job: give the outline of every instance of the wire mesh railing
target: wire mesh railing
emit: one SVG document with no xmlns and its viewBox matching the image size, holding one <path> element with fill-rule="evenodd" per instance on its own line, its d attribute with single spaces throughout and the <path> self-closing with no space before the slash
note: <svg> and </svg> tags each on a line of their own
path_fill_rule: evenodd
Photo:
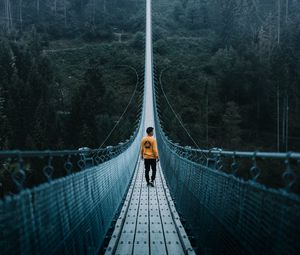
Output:
<svg viewBox="0 0 300 255">
<path fill-rule="evenodd" d="M 124 119 L 136 115 L 136 121 L 131 124 L 132 129 L 138 130 L 140 125 L 142 112 L 143 94 L 143 70 L 138 70 L 132 66 L 119 64 L 117 68 L 125 68 L 134 72 L 136 78 L 136 82 L 134 90 L 127 105 L 111 130 L 101 144 L 98 149 L 91 149 L 87 147 L 82 147 L 77 150 L 65 150 L 29 151 L 0 151 L 0 198 L 6 195 L 13 195 L 25 188 L 31 188 L 44 182 L 51 181 L 54 179 L 66 176 L 100 164 L 117 156 L 125 151 L 131 144 L 135 135 L 134 133 L 126 140 L 114 146 L 103 147 L 109 142 L 116 140 L 116 136 L 111 139 L 113 133 L 117 133 L 119 137 L 124 137 L 123 130 L 125 128 L 120 125 Z M 130 135 L 130 130 L 125 131 Z M 133 105 L 136 109 L 132 110 Z"/>
<path fill-rule="evenodd" d="M 1 197 L 14 194 L 19 192 L 25 188 L 30 188 L 45 182 L 49 182 L 54 179 L 72 174 L 100 164 L 117 156 L 126 150 L 131 145 L 133 137 L 125 142 L 115 146 L 111 146 L 101 149 L 91 149 L 84 147 L 77 150 L 45 151 L 0 151 L 0 168 L 1 172 L 0 179 L 0 193 Z"/>
<path fill-rule="evenodd" d="M 95 254 L 100 248 L 106 233 L 121 202 L 133 173 L 137 159 L 141 133 L 138 129 L 127 143 L 113 147 L 95 151 L 84 150 L 80 151 L 14 152 L 4 153 L 0 156 L 11 157 L 17 157 L 18 169 L 12 177 L 17 184 L 22 187 L 25 174 L 22 168 L 27 157 L 48 157 L 48 163 L 43 169 L 44 174 L 49 178 L 49 182 L 30 189 L 25 189 L 13 196 L 6 196 L 0 203 L 0 249 L 2 254 Z M 69 158 L 75 156 L 79 157 L 77 164 L 81 169 L 88 168 L 83 171 L 54 180 L 50 180 L 54 169 L 52 162 L 53 157 L 64 157 L 64 167 L 67 171 L 71 171 L 73 164 Z M 91 154 L 96 152 L 96 156 L 89 158 Z"/>
<path fill-rule="evenodd" d="M 300 153 L 271 153 L 223 151 L 217 147 L 209 150 L 194 149 L 188 146 L 184 147 L 171 141 L 164 132 L 157 107 L 158 102 L 156 98 L 156 127 L 161 166 L 177 208 L 184 222 L 187 230 L 193 238 L 200 254 L 300 254 L 300 202 L 298 178 L 300 173 Z"/>
<path fill-rule="evenodd" d="M 252 179 L 245 180 L 233 174 L 229 174 L 222 171 L 187 159 L 181 150 L 180 154 L 165 142 L 162 137 L 158 136 L 161 164 L 168 184 L 179 211 L 187 222 L 186 226 L 191 229 L 199 248 L 208 254 L 298 254 L 300 250 L 300 231 L 298 227 L 300 222 L 300 199 L 298 195 L 287 192 L 286 187 L 290 187 L 292 179 L 284 189 L 278 189 L 270 188 L 255 181 L 256 176 Z M 291 174 L 286 170 L 282 176 Z M 251 166 L 252 171 L 255 171 Z"/>
<path fill-rule="evenodd" d="M 114 146 L 109 146 L 105 148 L 91 149 L 84 147 L 77 150 L 43 151 L 0 151 L 0 168 L 1 172 L 0 185 L 0 195 L 4 197 L 0 202 L 0 249 L 2 254 L 98 254 L 108 230 L 111 225 L 127 189 L 137 161 L 140 142 L 142 134 L 142 125 L 144 117 L 142 113 L 142 94 L 137 102 L 139 109 L 135 129 L 129 139 Z M 138 77 L 135 92 L 143 82 L 142 75 Z"/>
<path fill-rule="evenodd" d="M 144 75 L 144 67 L 141 72 L 130 66 L 120 63 L 119 67 L 129 68 L 136 72 L 137 80 L 135 89 L 124 111 L 108 136 L 113 132 L 122 133 L 115 127 L 129 115 L 130 108 L 138 108 L 135 126 L 136 130 L 129 139 L 115 146 L 101 147 L 111 142 L 106 138 L 99 149 L 80 148 L 79 150 L 43 151 L 0 151 L 0 197 L 4 197 L 0 202 L 0 254 L 98 254 L 118 209 L 121 204 L 133 174 L 138 157 L 138 153 L 144 127 L 143 95 Z"/>
</svg>

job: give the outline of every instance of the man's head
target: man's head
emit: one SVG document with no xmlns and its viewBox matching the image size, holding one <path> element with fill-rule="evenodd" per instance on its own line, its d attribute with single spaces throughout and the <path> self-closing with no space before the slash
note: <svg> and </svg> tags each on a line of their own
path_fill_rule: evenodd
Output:
<svg viewBox="0 0 300 255">
<path fill-rule="evenodd" d="M 149 136 L 153 136 L 153 129 L 155 128 L 151 127 L 148 127 L 146 130 L 146 131 Z"/>
</svg>

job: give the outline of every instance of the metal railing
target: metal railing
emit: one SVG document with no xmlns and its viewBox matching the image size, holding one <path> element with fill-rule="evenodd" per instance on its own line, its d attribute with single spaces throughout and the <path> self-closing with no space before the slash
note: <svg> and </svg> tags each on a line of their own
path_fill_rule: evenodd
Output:
<svg viewBox="0 0 300 255">
<path fill-rule="evenodd" d="M 117 145 L 96 149 L 81 148 L 77 150 L 45 151 L 0 151 L 0 158 L 2 177 L 6 178 L 2 183 L 1 189 L 5 196 L 0 202 L 0 246 L 1 254 L 98 254 L 110 226 L 123 199 L 133 174 L 138 157 L 144 116 L 139 113 L 136 125 L 136 129 L 128 140 Z"/>
<path fill-rule="evenodd" d="M 139 129 L 141 122 L 141 110 L 143 94 L 142 92 L 143 78 L 144 74 L 132 66 L 120 64 L 114 67 L 121 68 L 127 68 L 134 73 L 136 80 L 134 90 L 127 105 L 111 130 L 101 144 L 98 149 L 92 149 L 85 147 L 74 150 L 57 150 L 35 151 L 23 151 L 19 150 L 9 151 L 0 151 L 0 198 L 6 195 L 11 195 L 19 192 L 25 188 L 31 188 L 44 182 L 68 175 L 98 165 L 115 157 L 124 152 L 131 144 Z M 129 110 L 129 106 L 133 104 L 135 98 L 139 108 L 135 125 L 135 131 L 126 141 L 122 142 L 115 146 L 111 146 L 103 147 L 121 122 L 125 115 Z"/>
<path fill-rule="evenodd" d="M 66 150 L 54 151 L 50 150 L 44 151 L 0 151 L 0 167 L 1 171 L 0 184 L 0 194 L 2 196 L 16 193 L 25 188 L 30 188 L 39 184 L 47 181 L 49 182 L 56 178 L 69 175 L 103 163 L 119 155 L 129 147 L 134 139 L 135 133 L 129 140 L 116 146 L 111 146 L 101 149 L 94 149 L 84 148 L 77 150 Z"/>
<path fill-rule="evenodd" d="M 6 197 L 0 201 L 0 249 L 2 254 L 95 254 L 99 251 L 109 227 L 126 191 L 137 161 L 137 152 L 142 132 L 137 132 L 127 144 L 118 146 L 118 151 L 107 149 L 110 153 L 100 156 L 108 157 L 109 160 L 94 166 L 90 166 L 83 171 L 57 179 L 30 189 L 24 189 L 16 195 Z M 71 153 L 86 155 L 87 152 L 62 151 L 58 152 L 38 152 L 38 156 L 47 156 L 51 157 L 64 155 L 68 157 Z M 27 156 L 37 156 L 36 152 L 27 152 L 25 153 L 18 153 L 20 166 L 18 174 L 22 171 L 22 159 Z M 50 176 L 53 170 L 51 162 L 42 170 Z M 71 168 L 70 161 L 65 161 L 66 168 Z M 81 158 L 78 162 L 85 162 Z"/>
<path fill-rule="evenodd" d="M 278 153 L 258 152 L 224 151 L 218 148 L 204 150 L 181 146 L 171 141 L 164 132 L 156 106 L 156 130 L 162 169 L 173 198 L 176 202 L 176 206 L 188 231 L 197 247 L 200 254 L 299 254 L 300 246 L 300 196 L 293 192 L 300 192 L 298 182 L 300 163 L 300 153 Z"/>
</svg>

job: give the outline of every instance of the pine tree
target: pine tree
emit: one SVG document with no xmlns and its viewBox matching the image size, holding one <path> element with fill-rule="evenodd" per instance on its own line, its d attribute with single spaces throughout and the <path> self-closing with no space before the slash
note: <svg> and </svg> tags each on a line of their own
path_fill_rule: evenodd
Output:
<svg viewBox="0 0 300 255">
<path fill-rule="evenodd" d="M 3 93 L 1 87 L 0 88 L 0 150 L 6 149 L 8 140 L 7 133 L 8 129 L 7 124 L 7 116 L 6 116 L 4 104 L 5 104 L 5 98 L 3 97 Z"/>
<path fill-rule="evenodd" d="M 224 135 L 226 143 L 223 145 L 227 148 L 237 148 L 241 146 L 241 128 L 240 130 L 241 117 L 239 113 L 239 109 L 237 104 L 234 102 L 228 102 L 226 105 L 226 109 L 224 114 L 222 118 L 224 126 Z"/>
</svg>

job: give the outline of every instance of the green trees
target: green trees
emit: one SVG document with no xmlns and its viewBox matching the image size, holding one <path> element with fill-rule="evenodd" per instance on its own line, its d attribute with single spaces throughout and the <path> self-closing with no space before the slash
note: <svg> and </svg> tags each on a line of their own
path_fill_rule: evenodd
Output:
<svg viewBox="0 0 300 255">
<path fill-rule="evenodd" d="M 39 149 L 74 148 L 83 146 L 96 147 L 100 145 L 116 122 L 134 89 L 135 82 L 135 73 L 115 66 L 124 64 L 136 67 L 140 65 L 145 36 L 138 29 L 143 29 L 144 7 L 144 2 L 140 1 L 106 0 L 73 0 L 17 1 L 5 0 L 4 5 L 0 5 L 0 10 L 5 16 L 0 23 L 1 28 L 0 33 L 0 148 L 13 149 Z M 132 105 L 126 117 L 130 120 L 121 122 L 124 130 L 117 130 L 107 142 L 115 144 L 128 138 L 134 126 L 138 106 Z M 117 42 L 115 37 L 120 34 L 123 36 L 121 42 Z M 60 50 L 62 48 L 73 48 L 77 51 Z"/>
<path fill-rule="evenodd" d="M 8 146 L 7 142 L 9 138 L 8 139 L 9 133 L 9 127 L 7 111 L 9 100 L 8 95 L 10 87 L 9 86 L 13 79 L 15 70 L 14 63 L 13 55 L 8 42 L 9 41 L 1 39 L 0 42 L 0 74 L 1 78 L 0 83 L 0 116 L 1 120 L 0 129 L 1 130 L 0 135 L 0 148 L 7 148 Z"/>
<path fill-rule="evenodd" d="M 144 41 L 145 35 L 145 34 L 141 32 L 137 32 L 139 33 L 136 33 L 133 40 L 132 41 L 131 45 L 135 48 L 139 50 L 143 50 L 145 45 Z"/>
<path fill-rule="evenodd" d="M 5 111 L 5 100 L 3 96 L 3 93 L 1 87 L 0 88 L 0 135 L 0 149 L 2 150 L 6 148 L 7 146 L 8 127 L 7 118 Z"/>
<path fill-rule="evenodd" d="M 1 134 L 2 141 L 6 141 L 6 145 L 10 148 L 23 148 L 27 147 L 38 148 L 47 148 L 50 144 L 50 140 L 51 128 L 47 129 L 47 123 L 52 122 L 53 118 L 49 118 L 50 115 L 54 116 L 54 111 L 51 107 L 49 89 L 53 82 L 53 73 L 48 59 L 37 52 L 37 48 L 32 49 L 30 45 L 19 44 L 14 42 L 9 43 L 3 39 L 1 42 L 1 61 L 0 69 L 3 79 L 1 83 L 1 99 L 2 117 L 5 121 L 1 124 L 4 130 Z M 36 139 L 33 138 L 37 135 Z"/>
<path fill-rule="evenodd" d="M 186 0 L 182 1 L 161 0 L 153 3 L 156 23 L 154 29 L 159 31 L 164 30 L 159 39 L 164 43 L 155 43 L 159 69 L 164 69 L 167 61 L 174 68 L 163 75 L 164 87 L 174 107 L 200 145 L 204 147 L 223 146 L 224 148 L 277 150 L 283 151 L 300 149 L 299 124 L 299 58 L 299 42 L 300 7 L 297 1 L 258 0 L 254 1 L 221 0 L 201 1 Z M 179 124 L 172 124 L 172 129 L 166 131 L 174 140 L 178 139 L 178 133 L 184 134 Z M 170 111 L 162 100 L 163 118 L 170 119 Z M 183 136 L 180 141 L 184 144 L 192 144 L 190 140 Z M 238 126 L 235 119 L 228 118 L 239 113 Z M 183 111 L 187 106 L 194 111 Z M 168 45 L 166 51 L 163 45 Z M 232 120 L 232 129 L 229 125 Z M 186 91 L 192 91 L 191 95 Z"/>
<path fill-rule="evenodd" d="M 96 119 L 98 114 L 102 111 L 105 103 L 103 100 L 105 93 L 105 87 L 103 83 L 102 77 L 102 73 L 95 61 L 90 61 L 90 64 L 84 75 L 85 83 L 79 88 L 72 101 L 70 117 L 70 123 L 68 129 L 70 130 L 69 135 L 70 143 L 74 146 L 81 147 L 86 146 L 94 148 L 100 143 L 99 134 L 97 128 L 97 123 Z M 77 139 L 80 140 L 73 141 Z"/>
<path fill-rule="evenodd" d="M 0 12 L 4 14 L 3 21 L 0 22 L 0 26 L 2 26 L 3 30 L 10 34 L 22 31 L 22 32 L 29 31 L 34 24 L 38 32 L 48 36 L 50 39 L 73 38 L 83 38 L 90 41 L 106 41 L 111 39 L 113 35 L 113 29 L 118 29 L 119 31 L 126 30 L 132 32 L 136 32 L 135 28 L 139 22 L 133 22 L 132 18 L 139 16 L 135 14 L 143 9 L 144 5 L 142 1 L 130 1 L 116 0 L 112 1 L 102 0 L 43 0 L 27 1 L 23 0 L 17 1 L 6 0 L 0 7 Z"/>
<path fill-rule="evenodd" d="M 222 117 L 223 125 L 223 126 L 224 146 L 233 150 L 238 147 L 241 146 L 241 130 L 239 124 L 240 126 L 241 120 L 241 115 L 240 117 L 238 106 L 233 102 L 231 101 L 226 104 L 226 107 L 225 112 Z"/>
</svg>

